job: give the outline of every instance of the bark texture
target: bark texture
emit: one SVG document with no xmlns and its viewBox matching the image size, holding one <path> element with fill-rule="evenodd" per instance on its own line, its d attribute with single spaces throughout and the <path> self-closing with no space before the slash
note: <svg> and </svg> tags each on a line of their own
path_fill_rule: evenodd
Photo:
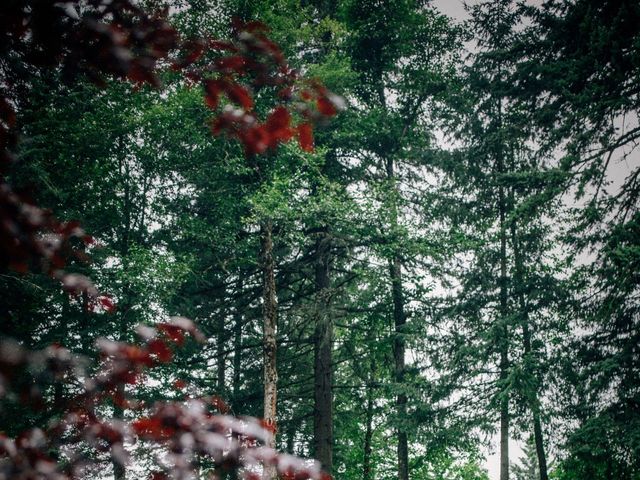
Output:
<svg viewBox="0 0 640 480">
<path fill-rule="evenodd" d="M 233 363 L 232 396 L 233 400 L 233 409 L 237 415 L 240 410 L 239 408 L 240 404 L 239 397 L 240 393 L 240 389 L 242 358 L 242 349 L 243 317 L 243 313 L 241 308 L 237 307 L 234 312 L 233 319 L 233 346 L 234 348 Z M 237 294 L 240 295 L 243 287 L 242 277 L 239 277 L 237 284 Z"/>
<path fill-rule="evenodd" d="M 276 410 L 277 401 L 277 380 L 276 354 L 277 348 L 276 338 L 277 318 L 277 304 L 275 280 L 275 268 L 273 256 L 272 225 L 271 221 L 265 221 L 261 227 L 261 255 L 263 290 L 263 376 L 264 401 L 263 420 L 274 427 L 274 436 L 269 447 L 275 447 Z M 275 466 L 268 466 L 265 471 L 267 480 L 278 478 Z"/>
<path fill-rule="evenodd" d="M 509 474 L 509 396 L 506 387 L 509 366 L 508 349 L 508 331 L 506 323 L 507 313 L 507 303 L 506 244 L 505 213 L 504 192 L 503 188 L 500 188 L 499 196 L 500 202 L 500 305 L 500 337 L 499 341 L 500 357 L 499 369 L 500 393 L 500 480 L 509 480 Z"/>
</svg>

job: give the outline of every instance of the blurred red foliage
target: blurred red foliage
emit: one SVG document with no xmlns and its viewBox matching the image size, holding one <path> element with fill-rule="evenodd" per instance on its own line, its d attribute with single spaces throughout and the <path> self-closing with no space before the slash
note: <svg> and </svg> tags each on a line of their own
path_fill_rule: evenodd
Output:
<svg viewBox="0 0 640 480">
<path fill-rule="evenodd" d="M 108 77 L 159 87 L 158 72 L 166 66 L 184 74 L 184 80 L 203 87 L 205 103 L 213 112 L 211 127 L 214 134 L 225 134 L 240 141 L 247 155 L 260 154 L 296 137 L 305 152 L 313 149 L 313 123 L 336 114 L 342 101 L 316 81 L 306 81 L 288 66 L 280 49 L 267 35 L 268 27 L 258 22 L 234 22 L 232 39 L 182 39 L 166 19 L 166 12 L 148 14 L 132 0 L 7 0 L 0 11 L 0 269 L 8 268 L 18 272 L 40 271 L 60 281 L 63 288 L 72 295 L 86 294 L 88 308 L 114 311 L 117 307 L 108 295 L 101 295 L 88 277 L 64 271 L 68 259 L 87 260 L 86 248 L 95 242 L 76 222 L 60 222 L 49 212 L 15 192 L 7 180 L 19 134 L 16 111 L 19 103 L 11 88 L 17 83 L 25 84 L 45 70 L 57 69 L 68 82 L 82 76 L 101 86 Z M 76 396 L 62 405 L 63 415 L 45 426 L 35 427 L 12 439 L 0 433 L 0 480 L 17 478 L 60 479 L 81 478 L 91 463 L 86 448 L 108 453 L 113 461 L 123 464 L 129 460 L 123 443 L 136 439 L 154 444 L 167 454 L 150 474 L 154 480 L 194 477 L 204 456 L 218 468 L 240 470 L 246 478 L 258 478 L 263 465 L 275 465 L 282 478 L 309 479 L 327 478 L 314 462 L 283 455 L 264 447 L 273 433 L 257 420 L 226 416 L 227 406 L 217 397 L 158 403 L 148 410 L 144 404 L 126 396 L 124 386 L 136 384 L 145 376 L 145 370 L 173 360 L 174 350 L 191 337 L 202 342 L 204 338 L 190 320 L 176 316 L 169 322 L 139 327 L 140 346 L 100 338 L 96 343 L 101 357 L 101 369 L 89 377 L 81 361 L 61 346 L 51 346 L 41 351 L 28 351 L 11 339 L 0 340 L 0 400 L 16 399 L 37 409 L 44 405 L 41 381 L 79 385 Z M 262 122 L 254 110 L 254 91 L 272 88 L 278 101 Z M 129 423 L 102 417 L 106 405 L 115 405 L 141 414 Z M 189 386 L 181 379 L 173 387 L 184 392 Z M 25 388 L 24 376 L 39 372 Z"/>
<path fill-rule="evenodd" d="M 40 381 L 65 382 L 79 385 L 77 394 L 65 403 L 62 415 L 44 427 L 31 429 L 12 439 L 0 434 L 0 479 L 32 478 L 53 480 L 83 478 L 96 455 L 90 452 L 107 452 L 111 461 L 125 465 L 130 459 L 124 447 L 125 442 L 145 442 L 161 451 L 151 474 L 153 478 L 195 478 L 201 470 L 203 458 L 214 465 L 213 469 L 238 470 L 249 479 L 266 464 L 275 465 L 282 478 L 311 479 L 327 479 L 315 462 L 281 454 L 264 446 L 272 435 L 271 429 L 258 420 L 223 415 L 227 408 L 219 397 L 189 398 L 182 402 L 172 401 L 158 402 L 149 409 L 142 402 L 123 396 L 123 385 L 133 384 L 144 375 L 147 369 L 156 367 L 166 360 L 157 354 L 158 345 L 163 345 L 163 351 L 171 351 L 188 337 L 203 340 L 202 336 L 193 323 L 179 316 L 153 328 L 146 326 L 138 329 L 142 341 L 139 346 L 100 338 L 96 343 L 102 359 L 99 371 L 90 377 L 84 369 L 82 361 L 62 347 L 52 346 L 42 351 L 30 352 L 11 340 L 0 341 L 0 398 L 28 398 L 31 405 L 40 406 L 44 404 L 41 391 L 20 380 L 29 374 Z M 103 414 L 110 404 L 127 408 L 138 417 L 130 422 L 105 418 Z M 179 388 L 184 389 L 189 385 L 180 379 Z"/>
<path fill-rule="evenodd" d="M 225 134 L 240 141 L 249 156 L 263 153 L 297 136 L 301 149 L 313 151 L 312 123 L 335 114 L 341 107 L 341 100 L 316 81 L 306 81 L 288 66 L 280 49 L 267 35 L 268 27 L 258 22 L 234 22 L 231 40 L 201 39 L 182 40 L 166 19 L 166 13 L 149 14 L 129 0 L 47 1 L 11 0 L 0 10 L 0 60 L 10 57 L 11 61 L 0 63 L 0 268 L 10 268 L 19 272 L 36 269 L 60 280 L 66 290 L 73 294 L 86 293 L 93 301 L 91 305 L 102 305 L 106 311 L 115 307 L 99 294 L 88 278 L 66 273 L 63 269 L 68 257 L 85 258 L 82 248 L 73 248 L 74 238 L 88 245 L 94 240 L 84 233 L 78 224 L 58 222 L 50 213 L 17 194 L 4 179 L 14 158 L 12 153 L 18 138 L 15 103 L 9 87 L 18 80 L 28 82 L 28 77 L 46 69 L 59 68 L 65 78 L 73 79 L 83 75 L 100 86 L 108 76 L 159 87 L 159 71 L 164 65 L 183 73 L 186 81 L 202 85 L 206 105 L 215 112 L 210 125 L 214 134 Z M 254 91 L 266 88 L 277 89 L 277 103 L 262 123 L 254 109 Z M 229 101 L 220 109 L 223 94 Z M 293 113 L 301 121 L 295 126 Z"/>
</svg>

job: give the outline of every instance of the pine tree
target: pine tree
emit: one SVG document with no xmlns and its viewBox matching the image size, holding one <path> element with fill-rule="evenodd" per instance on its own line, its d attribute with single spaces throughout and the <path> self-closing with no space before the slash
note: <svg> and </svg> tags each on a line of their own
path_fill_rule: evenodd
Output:
<svg viewBox="0 0 640 480">
<path fill-rule="evenodd" d="M 514 480 L 540 480 L 540 473 L 536 451 L 533 437 L 530 436 L 525 443 L 523 447 L 523 455 L 520 457 L 519 462 L 511 465 Z"/>
</svg>

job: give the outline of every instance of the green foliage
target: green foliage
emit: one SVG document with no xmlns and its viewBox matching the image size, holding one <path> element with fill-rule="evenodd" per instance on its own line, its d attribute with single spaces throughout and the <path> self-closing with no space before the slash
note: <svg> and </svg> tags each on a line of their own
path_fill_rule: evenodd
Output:
<svg viewBox="0 0 640 480">
<path fill-rule="evenodd" d="M 63 220 L 77 219 L 98 242 L 87 250 L 91 263 L 74 262 L 69 269 L 89 276 L 118 303 L 114 314 L 86 307 L 84 298 L 69 298 L 55 283 L 37 276 L 0 272 L 2 332 L 34 348 L 57 342 L 91 358 L 95 337 L 126 338 L 132 325 L 176 314 L 193 318 L 210 339 L 200 352 L 190 346 L 140 388 L 148 401 L 183 395 L 174 382 L 187 378 L 198 392 L 224 397 L 234 413 L 261 416 L 261 287 L 259 253 L 261 222 L 272 221 L 279 310 L 278 339 L 279 400 L 278 447 L 296 454 L 312 455 L 315 321 L 321 307 L 333 322 L 334 471 L 336 479 L 397 479 L 397 430 L 407 431 L 412 479 L 486 480 L 481 451 L 506 398 L 514 437 L 532 437 L 535 418 L 541 423 L 545 449 L 559 452 L 550 479 L 638 479 L 640 469 L 638 272 L 640 261 L 637 166 L 629 153 L 640 135 L 636 125 L 622 130 L 617 119 L 638 114 L 638 2 L 547 2 L 539 8 L 505 0 L 475 4 L 466 25 L 457 24 L 428 3 L 415 0 L 280 1 L 244 0 L 219 2 L 189 1 L 171 13 L 183 35 L 226 32 L 232 15 L 265 21 L 295 67 L 344 97 L 347 107 L 331 124 L 318 126 L 313 154 L 289 143 L 266 155 L 246 157 L 240 146 L 211 134 L 210 115 L 199 90 L 167 71 L 161 91 L 110 82 L 102 90 L 84 81 L 68 86 L 54 73 L 35 82 L 18 111 L 24 134 L 11 180 Z M 16 433 L 56 412 L 27 417 L 17 404 L 0 412 L 4 432 Z M 323 308 L 317 290 L 318 244 L 329 242 L 330 299 Z M 512 466 L 515 480 L 539 478 L 535 448 L 527 442 L 521 465 Z M 405 325 L 395 328 L 392 264 L 400 264 Z M 401 378 L 394 371 L 394 349 L 400 338 L 406 347 L 406 367 Z M 264 114 L 273 92 L 263 89 L 255 92 L 256 110 Z M 617 159 L 631 165 L 620 182 L 608 184 Z M 74 386 L 47 395 L 73 396 Z M 406 414 L 398 408 L 398 397 L 407 396 Z M 499 357 L 505 350 L 510 361 L 503 369 Z M 141 462 L 154 452 L 137 452 Z"/>
</svg>

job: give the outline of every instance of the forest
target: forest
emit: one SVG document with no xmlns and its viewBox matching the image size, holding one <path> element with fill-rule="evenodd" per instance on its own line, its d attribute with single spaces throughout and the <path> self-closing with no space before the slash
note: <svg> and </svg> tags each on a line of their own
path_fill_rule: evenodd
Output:
<svg viewBox="0 0 640 480">
<path fill-rule="evenodd" d="M 2 0 L 0 18 L 0 480 L 143 479 L 284 480 L 640 480 L 640 4 L 632 0 Z"/>
</svg>

